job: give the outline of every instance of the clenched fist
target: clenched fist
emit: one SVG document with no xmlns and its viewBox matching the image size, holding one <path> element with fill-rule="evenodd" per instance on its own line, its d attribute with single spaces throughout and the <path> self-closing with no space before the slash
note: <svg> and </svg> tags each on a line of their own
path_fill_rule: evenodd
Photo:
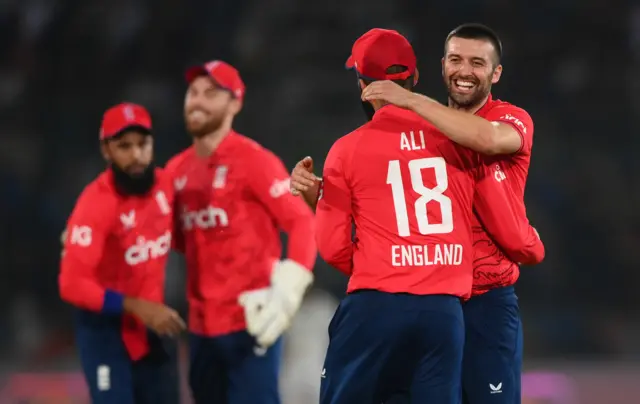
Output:
<svg viewBox="0 0 640 404">
<path fill-rule="evenodd" d="M 309 205 L 314 208 L 317 200 L 320 186 L 322 179 L 317 177 L 313 172 L 313 159 L 310 157 L 306 157 L 298 162 L 294 168 L 291 175 L 290 188 L 291 193 L 296 196 L 302 196 Z"/>
</svg>

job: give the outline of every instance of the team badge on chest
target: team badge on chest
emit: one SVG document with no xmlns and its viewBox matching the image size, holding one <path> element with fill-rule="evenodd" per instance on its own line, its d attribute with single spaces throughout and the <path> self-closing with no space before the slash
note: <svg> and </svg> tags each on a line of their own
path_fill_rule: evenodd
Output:
<svg viewBox="0 0 640 404">
<path fill-rule="evenodd" d="M 225 187 L 227 178 L 228 168 L 227 166 L 218 166 L 215 171 L 212 186 L 215 189 L 222 189 Z"/>
</svg>

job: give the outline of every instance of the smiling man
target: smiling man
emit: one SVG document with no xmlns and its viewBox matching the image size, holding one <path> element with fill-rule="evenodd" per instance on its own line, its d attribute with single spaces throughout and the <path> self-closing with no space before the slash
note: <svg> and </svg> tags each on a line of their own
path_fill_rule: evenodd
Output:
<svg viewBox="0 0 640 404">
<path fill-rule="evenodd" d="M 234 131 L 232 127 L 235 118 L 242 108 L 245 92 L 245 85 L 236 69 L 224 61 L 214 60 L 188 70 L 184 110 L 186 128 L 194 141 L 191 146 L 171 159 L 166 168 L 173 174 L 176 196 L 176 209 L 180 216 L 180 227 L 176 232 L 176 247 L 184 253 L 187 266 L 191 363 L 189 380 L 195 404 L 279 404 L 278 379 L 283 335 L 299 308 L 306 290 L 313 280 L 312 268 L 316 258 L 316 244 L 310 234 L 314 233 L 314 218 L 310 209 L 300 200 L 288 194 L 289 175 L 284 165 L 276 155 L 252 140 Z M 281 229 L 288 234 L 287 257 L 282 259 Z"/>
<path fill-rule="evenodd" d="M 447 107 L 428 97 L 407 91 L 391 81 L 377 82 L 366 88 L 362 95 L 364 101 L 380 100 L 414 111 L 439 129 L 451 140 L 485 155 L 485 162 L 494 166 L 496 180 L 505 184 L 510 191 L 509 196 L 513 210 L 525 215 L 524 192 L 530 163 L 534 128 L 532 119 L 526 111 L 510 103 L 494 99 L 491 94 L 492 85 L 499 82 L 502 72 L 502 44 L 495 32 L 482 24 L 464 24 L 453 30 L 446 38 L 442 63 L 443 78 L 449 94 Z M 516 293 L 513 286 L 519 277 L 519 265 L 507 258 L 504 253 L 485 231 L 480 221 L 474 218 L 474 280 L 472 297 L 464 306 L 466 333 L 463 372 L 463 382 L 466 404 L 501 403 L 521 403 L 522 327 Z"/>
</svg>

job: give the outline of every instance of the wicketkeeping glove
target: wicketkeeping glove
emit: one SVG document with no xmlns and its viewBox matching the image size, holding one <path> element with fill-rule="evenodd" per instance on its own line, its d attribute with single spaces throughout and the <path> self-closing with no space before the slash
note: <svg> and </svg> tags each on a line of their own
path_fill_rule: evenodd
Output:
<svg viewBox="0 0 640 404">
<path fill-rule="evenodd" d="M 272 345 L 289 327 L 293 318 L 299 309 L 305 292 L 313 281 L 313 273 L 294 261 L 286 259 L 275 263 L 271 275 L 271 287 L 246 292 L 240 295 L 239 303 L 244 307 L 248 333 L 256 338 L 259 345 L 266 348 Z"/>
</svg>

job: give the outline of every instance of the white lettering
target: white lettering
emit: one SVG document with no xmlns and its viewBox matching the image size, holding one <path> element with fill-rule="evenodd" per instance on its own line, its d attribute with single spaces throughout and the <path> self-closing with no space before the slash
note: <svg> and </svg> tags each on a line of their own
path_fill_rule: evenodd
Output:
<svg viewBox="0 0 640 404">
<path fill-rule="evenodd" d="M 290 180 L 291 179 L 287 178 L 283 180 L 275 180 L 269 190 L 269 194 L 274 198 L 278 198 L 284 195 L 289 193 L 290 187 Z"/>
<path fill-rule="evenodd" d="M 70 239 L 70 244 L 74 245 L 78 245 L 82 247 L 87 247 L 91 245 L 92 241 L 92 229 L 87 226 L 73 226 Z"/>
<path fill-rule="evenodd" d="M 432 245 L 391 245 L 391 259 L 392 265 L 397 267 L 412 266 L 430 266 L 434 265 L 453 266 L 457 266 L 462 263 L 463 253 L 463 247 L 459 244 L 436 244 Z"/>
<path fill-rule="evenodd" d="M 421 150 L 426 148 L 424 133 L 421 129 L 418 133 L 419 139 L 417 139 L 413 131 L 410 131 L 407 135 L 406 131 L 401 133 L 400 145 L 400 149 L 406 151 Z M 418 143 L 415 141 L 418 140 Z"/>
<path fill-rule="evenodd" d="M 143 236 L 138 237 L 136 244 L 129 247 L 125 253 L 125 262 L 131 266 L 146 262 L 150 259 L 160 258 L 168 253 L 171 247 L 171 240 L 172 236 L 170 231 L 167 231 L 156 240 L 146 240 Z"/>
<path fill-rule="evenodd" d="M 227 213 L 223 209 L 210 206 L 199 211 L 189 211 L 185 210 L 182 215 L 183 227 L 186 230 L 191 230 L 195 227 L 202 229 L 207 229 L 220 226 L 226 228 L 229 224 Z"/>
<path fill-rule="evenodd" d="M 501 117 L 500 116 L 500 120 L 508 121 L 514 124 L 521 129 L 524 134 L 527 134 L 527 129 L 523 122 L 521 120 L 514 116 L 510 114 L 507 114 Z"/>
<path fill-rule="evenodd" d="M 494 177 L 497 182 L 500 182 L 506 179 L 506 175 L 505 174 L 502 170 L 500 166 L 501 165 L 496 165 L 495 168 Z"/>
</svg>

